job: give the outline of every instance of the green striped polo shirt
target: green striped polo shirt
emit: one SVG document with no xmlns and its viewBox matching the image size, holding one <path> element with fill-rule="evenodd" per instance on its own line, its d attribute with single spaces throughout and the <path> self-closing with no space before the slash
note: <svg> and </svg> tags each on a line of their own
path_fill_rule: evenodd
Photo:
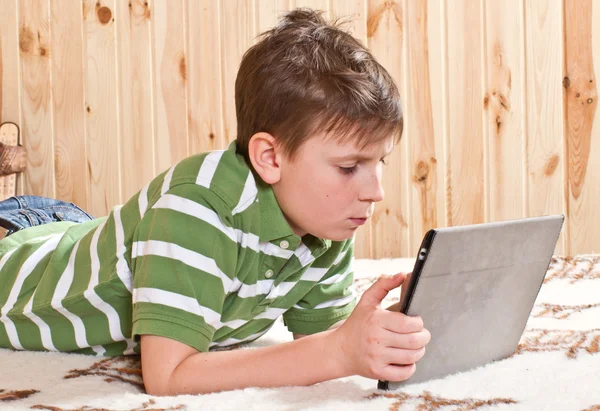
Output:
<svg viewBox="0 0 600 411">
<path fill-rule="evenodd" d="M 352 284 L 353 240 L 335 241 L 321 239 L 308 234 L 301 237 L 293 233 L 278 204 L 271 187 L 254 176 L 233 142 L 226 150 L 209 152 L 188 157 L 159 175 L 123 205 L 114 207 L 107 216 L 83 223 L 56 222 L 19 231 L 0 241 L 0 348 L 58 351 L 103 355 L 139 354 L 139 336 L 145 334 L 158 335 L 179 341 L 202 351 L 249 342 L 266 333 L 280 315 L 292 333 L 310 334 L 326 330 L 335 323 L 349 316 L 356 302 Z"/>
</svg>

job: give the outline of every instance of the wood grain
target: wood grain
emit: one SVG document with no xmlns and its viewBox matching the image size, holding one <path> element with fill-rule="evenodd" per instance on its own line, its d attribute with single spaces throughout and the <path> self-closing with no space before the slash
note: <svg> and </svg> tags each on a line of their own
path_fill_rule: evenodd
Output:
<svg viewBox="0 0 600 411">
<path fill-rule="evenodd" d="M 168 2 L 155 0 L 152 24 L 153 31 L 154 55 L 153 67 L 154 73 L 154 96 L 153 94 L 155 129 L 155 169 L 159 173 L 185 157 L 189 154 L 188 148 L 189 144 L 187 117 L 187 76 L 188 70 L 185 46 L 187 20 L 184 0 L 172 0 Z"/>
<path fill-rule="evenodd" d="M 52 80 L 53 122 L 55 152 L 56 197 L 64 201 L 73 202 L 86 210 L 90 208 L 87 185 L 88 175 L 86 146 L 85 107 L 84 42 L 82 18 L 82 3 L 69 0 L 54 0 L 51 4 L 51 11 Z"/>
<path fill-rule="evenodd" d="M 574 250 L 588 249 L 592 252 L 600 252 L 600 225 L 592 222 L 598 218 L 598 205 L 600 201 L 600 146 L 599 142 L 600 134 L 597 105 L 598 96 L 595 72 L 595 66 L 600 67 L 600 31 L 594 23 L 600 15 L 599 5 L 589 0 L 574 2 L 565 2 L 565 68 L 564 81 L 566 100 L 566 117 L 567 178 L 569 221 L 569 249 Z"/>
<path fill-rule="evenodd" d="M 94 216 L 102 216 L 107 214 L 113 206 L 121 203 L 120 145 L 119 132 L 119 104 L 118 95 L 119 89 L 116 56 L 115 0 L 103 0 L 99 2 L 92 0 L 87 0 L 83 3 L 83 25 L 86 36 L 86 97 L 87 155 L 89 202 L 89 212 Z"/>
<path fill-rule="evenodd" d="M 188 108 L 188 118 L 190 149 L 190 154 L 223 148 L 227 145 L 223 130 L 222 76 L 221 65 L 222 67 L 220 20 L 220 3 L 212 0 L 189 0 L 188 5 L 188 26 L 189 62 L 187 76 Z"/>
<path fill-rule="evenodd" d="M 485 57 L 486 72 L 485 91 L 482 104 L 485 112 L 486 126 L 484 130 L 487 152 L 487 185 L 488 207 L 486 221 L 499 221 L 525 217 L 523 176 L 525 159 L 524 144 L 525 140 L 524 75 L 525 69 L 522 48 L 525 39 L 522 31 L 523 17 L 523 0 L 507 0 L 502 2 L 486 0 L 485 7 L 486 52 Z"/>
<path fill-rule="evenodd" d="M 404 115 L 408 118 L 407 125 L 407 130 L 410 160 L 410 180 L 411 216 L 409 224 L 411 235 L 410 254 L 416 254 L 422 238 L 427 231 L 438 226 L 438 201 L 444 201 L 443 197 L 438 199 L 437 195 L 438 181 L 438 155 L 435 142 L 436 136 L 434 132 L 430 73 L 428 1 L 407 2 L 407 17 L 406 24 L 408 59 L 408 66 L 409 86 L 405 93 L 407 111 Z M 439 20 L 433 24 L 440 24 Z M 443 74 L 438 71 L 438 75 Z"/>
<path fill-rule="evenodd" d="M 360 254 L 362 258 L 388 258 L 394 255 L 408 255 L 410 241 L 409 237 L 408 222 L 411 218 L 408 199 L 408 181 L 400 176 L 408 176 L 408 140 L 412 137 L 405 133 L 393 152 L 388 159 L 388 165 L 384 168 L 383 185 L 385 192 L 385 199 L 376 205 L 372 220 L 372 239 L 369 253 Z M 406 57 L 405 21 L 404 4 L 400 2 L 374 0 L 369 2 L 367 26 L 368 46 L 377 59 L 388 71 L 398 86 L 403 102 L 403 110 L 406 114 L 406 101 L 404 97 L 407 92 L 405 63 Z M 405 129 L 410 120 L 405 116 Z"/>
<path fill-rule="evenodd" d="M 282 14 L 289 10 L 289 0 L 255 0 L 255 15 L 256 19 L 255 26 L 256 31 L 255 36 L 260 34 L 276 25 Z M 252 42 L 255 43 L 256 39 Z"/>
<path fill-rule="evenodd" d="M 446 116 L 448 103 L 446 98 L 448 86 L 447 75 L 448 70 L 447 65 L 446 21 L 445 2 L 434 0 L 429 0 L 427 4 L 427 57 L 429 61 L 429 87 L 431 111 L 432 129 L 434 143 L 436 167 L 436 178 L 435 191 L 430 195 L 435 196 L 435 226 L 444 227 L 448 225 L 446 218 L 447 214 L 446 201 L 445 171 L 446 167 L 446 140 L 447 120 Z M 423 237 L 419 238 L 419 230 L 414 230 L 408 255 L 417 255 Z M 414 195 L 411 199 L 411 209 L 414 208 Z M 424 235 L 425 228 L 422 228 L 420 234 Z"/>
<path fill-rule="evenodd" d="M 28 161 L 25 173 L 25 192 L 29 194 L 51 197 L 55 197 L 54 146 L 53 142 L 52 109 L 51 58 L 52 53 L 51 46 L 48 2 L 40 0 L 19 0 L 19 44 L 20 50 L 22 121 L 21 130 L 24 146 L 28 152 Z"/>
<path fill-rule="evenodd" d="M 0 123 L 9 121 L 21 126 L 22 124 L 21 107 L 20 69 L 19 65 L 18 10 L 17 0 L 7 0 L 2 3 L 2 11 L 0 14 Z M 23 172 L 16 177 L 16 188 L 17 194 L 22 195 L 24 186 Z"/>
<path fill-rule="evenodd" d="M 117 47 L 119 78 L 119 108 L 121 175 L 121 190 L 122 202 L 126 201 L 156 176 L 154 148 L 153 92 L 151 42 L 152 1 L 140 0 L 116 1 Z"/>
<path fill-rule="evenodd" d="M 255 26 L 255 10 L 252 0 L 239 0 L 234 2 L 226 1 L 222 2 L 221 18 L 222 77 L 223 81 L 222 87 L 224 133 L 226 145 L 235 139 L 237 134 L 237 126 L 235 104 L 235 82 L 240 62 L 244 53 L 252 44 L 252 40 L 256 31 Z M 234 31 L 230 30 L 235 27 Z"/>
<path fill-rule="evenodd" d="M 355 37 L 360 40 L 362 44 L 367 45 L 367 36 L 366 1 L 362 0 L 331 0 L 330 5 L 330 15 L 333 20 L 340 18 L 346 23 L 342 27 L 349 32 Z"/>
<path fill-rule="evenodd" d="M 0 115 L 0 123 L 5 122 L 13 122 L 17 124 L 21 124 L 21 116 L 20 89 L 18 80 L 19 78 L 19 48 L 17 10 L 17 0 L 7 0 L 2 3 L 2 11 L 0 14 Z"/>
<path fill-rule="evenodd" d="M 413 257 L 427 228 L 563 213 L 568 217 L 554 253 L 569 255 L 600 252 L 600 215 L 595 211 L 600 200 L 600 135 L 595 68 L 600 66 L 599 6 L 593 1 L 494 0 L 173 0 L 97 0 L 2 0 L 0 19 L 0 121 L 13 121 L 20 126 L 23 143 L 29 152 L 28 169 L 17 182 L 17 192 L 57 197 L 79 203 L 96 216 L 105 215 L 113 206 L 123 203 L 152 177 L 186 155 L 225 147 L 237 134 L 234 100 L 234 82 L 241 56 L 260 33 L 274 25 L 283 11 L 302 6 L 325 10 L 325 18 L 350 17 L 350 31 L 359 37 L 394 77 L 402 93 L 406 132 L 384 171 L 385 200 L 377 206 L 372 220 L 356 234 L 357 257 Z"/>
<path fill-rule="evenodd" d="M 563 130 L 562 70 L 563 64 L 561 47 L 556 46 L 562 43 L 562 2 L 548 2 L 544 0 L 527 0 L 525 4 L 526 49 L 527 121 L 527 159 L 526 170 L 527 198 L 526 210 L 528 216 L 535 216 L 562 213 L 565 209 L 565 159 L 562 136 Z M 565 237 L 569 223 L 568 218 L 560 236 L 555 252 L 561 254 L 568 251 Z"/>
<path fill-rule="evenodd" d="M 448 70 L 448 160 L 446 172 L 447 179 L 447 219 L 450 226 L 480 223 L 484 222 L 484 172 L 483 129 L 482 86 L 480 81 L 482 74 L 482 40 L 481 1 L 457 0 L 446 3 Z"/>
</svg>

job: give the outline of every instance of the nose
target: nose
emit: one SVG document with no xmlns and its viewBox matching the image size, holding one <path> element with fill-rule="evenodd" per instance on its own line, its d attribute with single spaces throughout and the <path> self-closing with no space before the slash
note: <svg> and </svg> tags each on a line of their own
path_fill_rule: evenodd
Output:
<svg viewBox="0 0 600 411">
<path fill-rule="evenodd" d="M 377 171 L 371 175 L 371 178 L 365 179 L 364 186 L 362 187 L 360 199 L 362 201 L 379 202 L 383 200 L 385 195 L 384 190 L 382 186 L 382 178 L 381 171 Z"/>
</svg>

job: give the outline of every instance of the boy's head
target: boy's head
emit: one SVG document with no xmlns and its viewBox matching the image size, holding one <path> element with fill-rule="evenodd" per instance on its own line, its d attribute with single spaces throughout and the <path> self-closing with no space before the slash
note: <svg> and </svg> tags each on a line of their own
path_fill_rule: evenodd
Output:
<svg viewBox="0 0 600 411">
<path fill-rule="evenodd" d="M 262 180 L 271 185 L 284 214 L 294 231 L 300 235 L 308 234 L 339 241 L 351 237 L 364 218 L 372 214 L 373 203 L 383 199 L 381 184 L 381 159 L 389 153 L 402 134 L 403 121 L 399 93 L 390 75 L 358 41 L 335 24 L 329 25 L 318 12 L 306 9 L 296 9 L 284 15 L 277 26 L 261 35 L 260 40 L 244 54 L 236 80 L 235 95 L 238 130 L 236 143 L 238 152 L 244 156 Z"/>
</svg>

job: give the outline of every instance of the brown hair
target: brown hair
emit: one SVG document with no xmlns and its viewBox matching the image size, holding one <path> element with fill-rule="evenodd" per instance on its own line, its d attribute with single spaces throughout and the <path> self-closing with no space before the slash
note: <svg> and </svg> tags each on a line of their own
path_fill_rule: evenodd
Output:
<svg viewBox="0 0 600 411">
<path fill-rule="evenodd" d="M 390 75 L 361 43 L 339 27 L 339 20 L 329 25 L 322 16 L 321 12 L 300 8 L 291 11 L 282 16 L 275 27 L 259 35 L 259 41 L 245 52 L 234 84 L 237 121 L 237 151 L 248 159 L 248 146 L 250 138 L 257 132 L 267 132 L 275 137 L 287 156 L 293 158 L 300 147 L 311 135 L 319 132 L 332 133 L 339 142 L 352 141 L 361 148 L 390 137 L 397 132 L 395 142 L 399 141 L 402 135 L 403 121 L 399 92 Z"/>
</svg>

